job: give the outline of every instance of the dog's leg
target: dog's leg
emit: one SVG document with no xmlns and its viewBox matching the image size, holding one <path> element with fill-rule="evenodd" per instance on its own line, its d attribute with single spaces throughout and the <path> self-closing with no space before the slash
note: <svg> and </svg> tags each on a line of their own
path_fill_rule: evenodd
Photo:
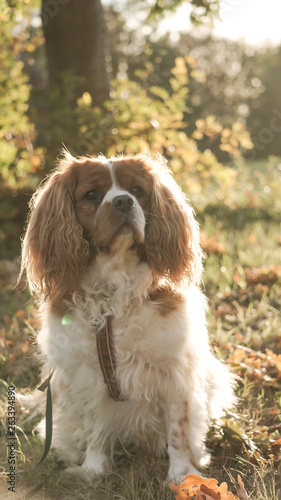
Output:
<svg viewBox="0 0 281 500">
<path fill-rule="evenodd" d="M 96 451 L 92 448 L 88 448 L 87 450 L 85 459 L 82 465 L 82 468 L 87 472 L 94 476 L 102 474 L 106 473 L 105 472 L 109 467 L 109 463 L 108 456 L 102 451 Z"/>
<path fill-rule="evenodd" d="M 166 417 L 168 448 L 169 462 L 168 481 L 176 483 L 180 481 L 185 476 L 189 474 L 200 474 L 196 468 L 198 461 L 198 445 L 201 449 L 201 459 L 204 454 L 204 441 L 205 433 L 200 430 L 200 427 L 194 425 L 190 415 L 188 400 L 181 403 L 170 403 Z"/>
<path fill-rule="evenodd" d="M 86 454 L 83 451 L 83 443 L 79 439 L 79 435 L 76 429 L 71 426 L 69 421 L 62 420 L 61 413 L 58 414 L 54 412 L 52 425 L 53 429 L 52 434 L 52 446 L 56 451 L 57 458 L 67 465 L 81 464 L 83 455 Z M 39 437 L 43 442 L 46 438 L 46 420 L 44 417 L 36 427 Z"/>
<path fill-rule="evenodd" d="M 110 467 L 110 462 L 107 454 L 100 450 L 98 452 L 90 447 L 87 450 L 85 458 L 83 464 L 79 466 L 68 467 L 65 472 L 83 480 L 89 482 L 94 478 L 105 473 Z"/>
</svg>

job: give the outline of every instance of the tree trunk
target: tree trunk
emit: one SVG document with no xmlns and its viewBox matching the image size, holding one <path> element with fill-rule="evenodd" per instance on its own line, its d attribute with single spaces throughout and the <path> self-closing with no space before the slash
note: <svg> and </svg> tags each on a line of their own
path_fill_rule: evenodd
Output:
<svg viewBox="0 0 281 500">
<path fill-rule="evenodd" d="M 101 104 L 109 95 L 109 85 L 105 57 L 105 25 L 102 6 L 100 0 L 42 0 L 41 16 L 46 43 L 46 49 L 48 65 L 49 82 L 50 88 L 58 85 L 63 93 L 67 91 L 67 82 L 65 81 L 64 72 L 71 72 L 80 80 L 76 87 L 74 98 L 78 97 L 84 92 L 89 92 L 95 105 Z"/>
</svg>

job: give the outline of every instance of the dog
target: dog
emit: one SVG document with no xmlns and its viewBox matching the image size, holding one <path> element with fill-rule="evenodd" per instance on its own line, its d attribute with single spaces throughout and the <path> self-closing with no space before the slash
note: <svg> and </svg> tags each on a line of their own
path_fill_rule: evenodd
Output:
<svg viewBox="0 0 281 500">
<path fill-rule="evenodd" d="M 114 157 L 109 160 L 102 156 L 74 158 L 67 150 L 58 166 L 34 195 L 22 251 L 22 267 L 31 289 L 39 299 L 42 328 L 38 335 L 38 344 L 41 355 L 43 379 L 52 372 L 53 420 L 53 446 L 67 467 L 66 472 L 84 479 L 103 474 L 112 466 L 115 450 L 120 446 L 126 450 L 130 446 L 158 454 L 168 453 L 169 460 L 168 481 L 175 482 L 205 466 L 210 459 L 204 443 L 212 418 L 218 418 L 235 403 L 234 377 L 223 363 L 214 357 L 210 350 L 205 318 L 206 300 L 199 287 L 202 273 L 202 253 L 199 241 L 199 229 L 192 210 L 162 157 L 154 158 L 148 155 Z M 33 398 L 44 407 L 42 395 Z M 38 428 L 44 436 L 44 419 Z M 107 337 L 102 340 L 101 333 L 107 331 Z"/>
</svg>

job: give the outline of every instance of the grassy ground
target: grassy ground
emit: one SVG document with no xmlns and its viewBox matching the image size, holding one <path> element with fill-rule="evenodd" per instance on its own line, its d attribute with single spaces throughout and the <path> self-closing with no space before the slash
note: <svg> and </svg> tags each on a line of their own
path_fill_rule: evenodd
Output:
<svg viewBox="0 0 281 500">
<path fill-rule="evenodd" d="M 204 472 L 204 476 L 227 482 L 230 491 L 237 492 L 237 474 L 239 473 L 252 500 L 281 500 L 281 298 L 280 289 L 281 277 L 280 170 L 277 162 L 272 161 L 267 166 L 263 163 L 240 167 L 237 182 L 224 198 L 224 202 L 210 203 L 214 198 L 214 192 L 207 190 L 202 196 L 207 202 L 199 215 L 202 231 L 202 245 L 206 254 L 204 281 L 205 292 L 209 300 L 209 330 L 214 351 L 227 362 L 240 377 L 237 390 L 240 402 L 232 414 L 226 415 L 220 427 L 215 423 L 208 436 L 208 445 L 212 452 L 212 463 Z M 88 486 L 70 480 L 63 475 L 63 470 L 52 452 L 38 469 L 34 469 L 44 449 L 33 434 L 17 437 L 17 494 L 15 498 L 29 498 L 25 494 L 35 488 L 32 499 L 83 499 L 106 500 L 110 499 L 139 500 L 175 499 L 175 494 L 168 487 L 163 485 L 168 465 L 167 457 L 160 459 L 146 456 L 120 457 L 112 473 Z M 7 383 L 13 383 L 19 392 L 28 387 L 33 389 L 38 381 L 38 368 L 32 355 L 34 350 L 33 344 L 37 323 L 27 292 L 20 293 L 13 288 L 17 270 L 16 264 L 10 261 L 0 265 L 0 301 L 2 362 L 0 369 L 1 384 L 0 389 L 1 397 L 4 403 L 7 396 Z M 6 438 L 1 436 L 1 471 L 7 472 Z M 17 425 L 26 430 L 31 430 L 31 423 L 23 423 L 23 415 L 17 406 L 16 411 Z M 0 499 L 9 498 L 5 476 L 0 485 Z M 3 404 L 0 415 L 2 430 L 6 429 L 6 411 Z"/>
</svg>

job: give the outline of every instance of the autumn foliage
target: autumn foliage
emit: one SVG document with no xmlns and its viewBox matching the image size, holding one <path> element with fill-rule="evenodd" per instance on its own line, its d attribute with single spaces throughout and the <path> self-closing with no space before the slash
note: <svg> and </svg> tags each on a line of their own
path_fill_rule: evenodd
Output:
<svg viewBox="0 0 281 500">
<path fill-rule="evenodd" d="M 235 495 L 228 490 L 228 485 L 224 482 L 218 486 L 218 481 L 214 479 L 201 477 L 195 474 L 192 474 L 187 476 L 179 483 L 176 486 L 171 484 L 170 489 L 176 492 L 175 500 L 186 500 L 190 499 L 195 500 L 247 500 L 249 499 L 240 476 L 238 476 L 238 483 L 240 488 Z"/>
</svg>

